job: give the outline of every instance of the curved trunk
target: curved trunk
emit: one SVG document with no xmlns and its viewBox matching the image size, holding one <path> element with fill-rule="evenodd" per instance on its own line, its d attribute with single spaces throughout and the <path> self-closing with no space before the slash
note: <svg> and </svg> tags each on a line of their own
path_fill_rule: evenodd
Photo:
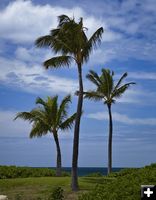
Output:
<svg viewBox="0 0 156 200">
<path fill-rule="evenodd" d="M 57 154 L 56 167 L 56 176 L 61 176 L 62 175 L 61 170 L 62 170 L 61 167 L 62 169 L 61 156 L 61 151 L 59 143 L 58 136 L 57 132 L 54 132 L 53 134 L 56 145 Z"/>
<path fill-rule="evenodd" d="M 112 169 L 112 140 L 113 126 L 112 118 L 111 109 L 111 105 L 110 104 L 106 105 L 108 106 L 109 118 L 109 132 L 108 147 L 108 174 L 111 173 Z"/>
<path fill-rule="evenodd" d="M 79 93 L 78 97 L 77 112 L 76 116 L 74 132 L 73 146 L 73 150 L 72 167 L 72 184 L 71 182 L 72 191 L 77 191 L 79 189 L 78 182 L 78 173 L 77 175 L 78 161 L 79 145 L 79 137 L 80 123 L 82 111 L 83 99 L 83 88 L 82 71 L 81 64 L 78 64 L 79 83 Z"/>
</svg>

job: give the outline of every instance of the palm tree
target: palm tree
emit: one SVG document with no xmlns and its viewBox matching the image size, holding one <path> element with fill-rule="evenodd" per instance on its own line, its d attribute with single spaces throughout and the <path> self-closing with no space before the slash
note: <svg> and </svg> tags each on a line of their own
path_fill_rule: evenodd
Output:
<svg viewBox="0 0 156 200">
<path fill-rule="evenodd" d="M 113 128 L 113 124 L 111 108 L 112 104 L 115 103 L 116 99 L 120 98 L 123 94 L 129 87 L 131 85 L 136 83 L 132 82 L 131 82 L 123 84 L 122 83 L 127 76 L 127 73 L 124 73 L 121 77 L 116 84 L 114 84 L 114 80 L 113 78 L 114 74 L 113 70 L 112 72 L 108 69 L 102 69 L 102 74 L 99 76 L 95 71 L 91 70 L 90 71 L 88 75 L 86 76 L 96 87 L 96 89 L 85 92 L 84 91 L 85 97 L 85 98 L 89 98 L 89 99 L 97 101 L 101 100 L 107 105 L 109 116 L 109 130 L 108 149 L 108 175 L 112 170 L 112 140 Z"/>
<path fill-rule="evenodd" d="M 56 174 L 57 176 L 61 176 L 61 169 L 62 165 L 61 158 L 61 151 L 59 142 L 58 133 L 59 129 L 63 131 L 70 129 L 71 129 L 72 126 L 76 116 L 76 113 L 75 113 L 69 117 L 68 116 L 68 110 L 69 104 L 71 101 L 71 96 L 69 95 L 63 98 L 63 100 L 58 107 L 58 96 L 51 97 L 47 97 L 45 101 L 41 98 L 40 97 L 36 99 L 36 104 L 39 104 L 40 106 L 34 109 L 33 109 L 29 112 L 20 112 L 16 114 L 15 121 L 17 118 L 21 118 L 30 122 L 31 123 L 33 123 L 32 128 L 30 134 L 30 138 L 36 137 L 40 137 L 44 135 L 48 134 L 48 132 L 52 133 L 56 146 L 57 153 Z"/>
<path fill-rule="evenodd" d="M 72 170 L 72 181 L 71 186 L 73 191 L 78 190 L 78 178 L 77 171 L 78 163 L 79 141 L 79 135 L 81 115 L 82 111 L 83 99 L 83 90 L 82 67 L 83 64 L 88 61 L 90 54 L 93 49 L 97 44 L 101 42 L 101 38 L 103 31 L 102 27 L 95 31 L 93 35 L 88 39 L 86 33 L 87 28 L 83 27 L 83 18 L 80 18 L 80 22 L 76 23 L 74 17 L 72 19 L 65 15 L 58 16 L 59 21 L 58 25 L 56 29 L 51 30 L 50 34 L 42 37 L 38 38 L 35 43 L 37 47 L 50 47 L 56 54 L 60 54 L 44 62 L 44 66 L 47 70 L 49 67 L 54 68 L 58 68 L 64 66 L 69 66 L 73 60 L 76 63 L 78 71 L 79 87 L 79 91 L 77 109 L 74 132 L 73 147 Z"/>
</svg>

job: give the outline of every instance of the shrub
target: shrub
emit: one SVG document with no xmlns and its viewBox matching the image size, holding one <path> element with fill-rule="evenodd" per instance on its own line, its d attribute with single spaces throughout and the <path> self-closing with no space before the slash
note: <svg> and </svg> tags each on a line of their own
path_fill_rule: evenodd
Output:
<svg viewBox="0 0 156 200">
<path fill-rule="evenodd" d="M 103 174 L 99 172 L 94 172 L 96 173 L 91 173 L 85 176 L 88 177 L 102 177 L 103 175 Z"/>
<path fill-rule="evenodd" d="M 56 171 L 54 169 L 46 168 L 40 168 L 24 167 L 8 166 L 0 166 L 0 179 L 13 178 L 19 178 L 36 177 L 47 177 L 52 176 L 52 177 L 56 176 Z M 70 174 L 66 172 L 62 172 L 62 176 L 70 176 Z"/>
<path fill-rule="evenodd" d="M 60 187 L 55 187 L 57 188 L 53 188 L 55 189 L 53 190 L 51 195 L 49 196 L 48 200 L 63 200 L 64 198 L 63 193 L 63 189 Z"/>
<path fill-rule="evenodd" d="M 140 189 L 141 185 L 156 185 L 156 164 L 152 164 L 151 166 L 147 166 L 143 168 L 139 169 L 127 169 L 120 172 L 118 174 L 115 178 L 110 181 L 107 182 L 103 185 L 97 185 L 91 192 L 80 195 L 78 199 L 81 200 L 125 200 L 123 199 L 130 200 L 139 200 L 140 198 Z"/>
</svg>

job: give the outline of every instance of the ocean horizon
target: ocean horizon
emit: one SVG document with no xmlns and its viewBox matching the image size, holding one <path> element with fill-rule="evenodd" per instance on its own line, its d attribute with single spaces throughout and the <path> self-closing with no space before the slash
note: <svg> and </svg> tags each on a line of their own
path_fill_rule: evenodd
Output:
<svg viewBox="0 0 156 200">
<path fill-rule="evenodd" d="M 103 175 L 107 175 L 107 168 L 105 167 L 78 167 L 78 176 L 84 176 L 94 173 L 101 173 Z M 120 167 L 114 167 L 113 169 L 112 167 L 112 172 L 118 172 L 126 168 Z M 62 167 L 62 170 L 70 173 L 71 171 L 71 167 Z M 39 168 L 45 168 L 56 169 L 55 167 L 36 167 Z M 34 168 L 33 166 L 32 168 Z"/>
</svg>

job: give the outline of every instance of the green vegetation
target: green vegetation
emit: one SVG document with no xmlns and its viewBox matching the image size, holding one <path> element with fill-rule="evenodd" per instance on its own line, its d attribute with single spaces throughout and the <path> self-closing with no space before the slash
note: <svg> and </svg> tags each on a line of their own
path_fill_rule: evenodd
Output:
<svg viewBox="0 0 156 200">
<path fill-rule="evenodd" d="M 64 192 L 62 188 L 61 187 L 57 187 L 53 189 L 52 193 L 49 197 L 48 200 L 63 200 L 64 198 L 63 192 Z"/>
<path fill-rule="evenodd" d="M 114 72 L 109 70 L 110 69 L 103 69 L 101 70 L 102 74 L 99 76 L 95 71 L 91 70 L 90 70 L 89 74 L 86 76 L 96 87 L 96 89 L 94 90 L 89 90 L 88 92 L 84 92 L 86 98 L 96 101 L 103 101 L 103 103 L 107 105 L 109 116 L 109 129 L 108 148 L 108 174 L 112 172 L 112 145 L 113 129 L 113 125 L 112 112 L 111 107 L 112 109 L 112 104 L 115 103 L 118 98 L 120 98 L 129 87 L 131 85 L 136 83 L 132 82 L 126 83 L 123 84 L 124 79 L 127 77 L 127 73 L 124 73 L 121 77 L 117 82 L 115 85 L 114 76 Z"/>
<path fill-rule="evenodd" d="M 68 116 L 68 110 L 69 104 L 71 101 L 71 96 L 69 95 L 66 96 L 58 106 L 58 97 L 57 95 L 53 97 L 48 97 L 45 101 L 41 98 L 39 96 L 36 100 L 36 104 L 39 104 L 40 106 L 34 109 L 29 112 L 21 112 L 16 115 L 15 119 L 20 118 L 21 118 L 30 122 L 31 123 L 33 123 L 32 128 L 30 134 L 30 138 L 36 137 L 40 137 L 49 133 L 49 131 L 53 135 L 56 146 L 57 153 L 56 174 L 57 176 L 61 176 L 62 166 L 61 152 L 58 135 L 58 131 L 60 130 L 64 131 L 72 128 L 72 126 L 76 116 L 76 113 L 75 113 L 69 117 Z"/>
<path fill-rule="evenodd" d="M 103 174 L 99 172 L 94 172 L 96 173 L 91 173 L 86 175 L 86 177 L 102 177 L 103 175 Z"/>
<path fill-rule="evenodd" d="M 0 179 L 0 194 L 4 194 L 8 196 L 10 200 L 54 200 L 54 198 L 61 200 L 122 200 L 140 200 L 140 186 L 150 184 L 156 185 L 156 164 L 152 164 L 143 168 L 137 169 L 125 169 L 119 172 L 112 173 L 108 176 L 96 177 L 80 177 L 79 179 L 80 191 L 76 193 L 70 191 L 70 185 L 71 177 L 47 177 L 29 178 L 7 179 Z"/>
<path fill-rule="evenodd" d="M 0 179 L 20 178 L 35 177 L 55 177 L 56 175 L 56 171 L 54 169 L 46 168 L 40 168 L 24 167 L 8 166 L 0 166 Z M 62 176 L 70 176 L 70 174 L 66 172 L 62 172 Z"/>
<path fill-rule="evenodd" d="M 101 184 L 104 182 L 104 178 L 102 177 L 91 178 L 87 177 L 80 177 L 79 179 L 80 187 L 80 191 L 77 193 L 71 192 L 70 186 L 71 182 L 71 177 L 40 177 L 32 178 L 27 178 L 7 179 L 0 179 L 0 194 L 4 194 L 8 196 L 10 200 L 17 200 L 17 196 L 19 199 L 21 196 L 21 200 L 38 200 L 39 198 L 42 200 L 46 200 L 54 195 L 54 191 L 56 187 L 61 187 L 64 191 L 63 195 L 65 200 L 76 200 L 77 196 L 83 191 L 87 191 L 92 190 L 95 186 L 95 184 Z"/>
<path fill-rule="evenodd" d="M 74 18 L 70 18 L 66 15 L 62 15 L 57 18 L 59 22 L 56 29 L 51 30 L 49 35 L 42 36 L 36 40 L 36 47 L 50 47 L 56 56 L 49 59 L 44 62 L 45 69 L 51 68 L 55 68 L 55 69 L 66 66 L 70 66 L 72 61 L 76 64 L 78 73 L 78 78 L 79 90 L 77 107 L 74 132 L 73 148 L 72 167 L 72 181 L 71 186 L 73 191 L 78 191 L 78 179 L 77 170 L 79 146 L 79 136 L 81 116 L 82 112 L 83 100 L 83 81 L 82 68 L 83 64 L 87 62 L 93 49 L 101 42 L 102 32 L 103 34 L 103 28 L 101 27 L 94 32 L 92 36 L 89 39 L 86 34 L 87 28 L 83 24 L 83 17 L 77 23 Z"/>
<path fill-rule="evenodd" d="M 114 174 L 115 173 L 110 174 L 108 177 L 112 178 L 112 180 L 106 181 L 105 184 L 98 185 L 90 192 L 79 196 L 79 200 L 129 200 L 140 200 L 140 186 L 143 185 L 156 185 L 156 164 L 152 164 L 151 166 L 147 166 L 143 168 L 139 169 L 126 169 Z"/>
</svg>

